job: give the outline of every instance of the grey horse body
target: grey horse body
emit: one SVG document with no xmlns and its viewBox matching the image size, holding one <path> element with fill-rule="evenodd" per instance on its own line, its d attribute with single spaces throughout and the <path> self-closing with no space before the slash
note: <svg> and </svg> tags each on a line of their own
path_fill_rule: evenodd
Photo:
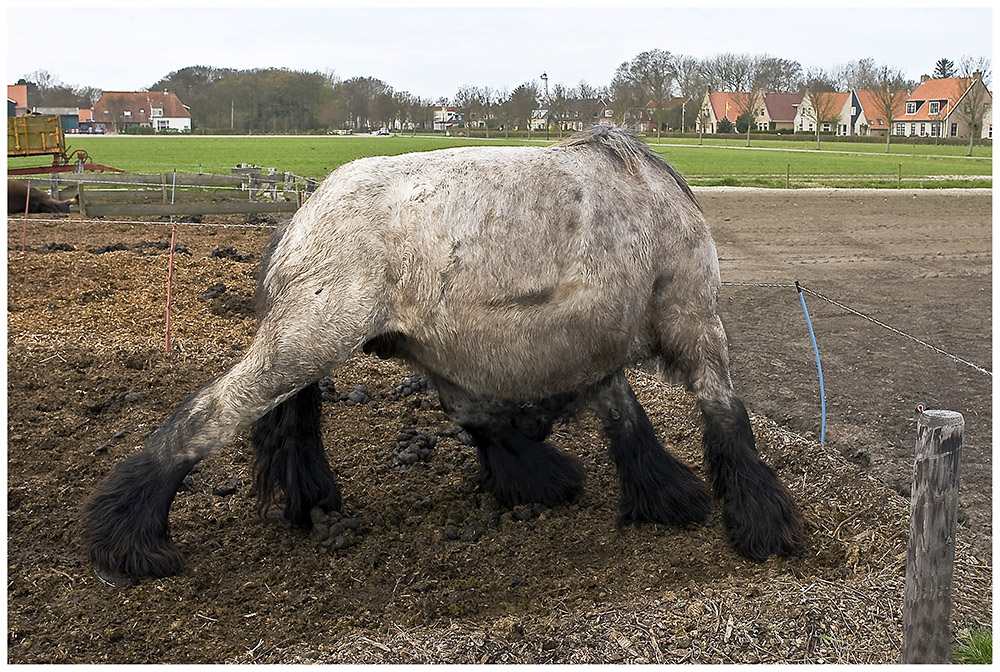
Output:
<svg viewBox="0 0 1000 672">
<path fill-rule="evenodd" d="M 536 499 L 552 504 L 573 498 L 582 486 L 583 473 L 571 458 L 544 442 L 554 418 L 590 408 L 602 419 L 621 478 L 623 520 L 683 524 L 705 519 L 711 502 L 694 473 L 663 450 L 621 372 L 627 365 L 653 357 L 666 377 L 683 382 L 695 394 L 706 419 L 706 459 L 733 543 L 751 558 L 795 552 L 801 544 L 797 511 L 772 470 L 757 458 L 746 412 L 731 386 L 725 335 L 715 309 L 720 275 L 713 241 L 690 189 L 674 170 L 628 134 L 612 129 L 597 129 L 550 148 L 467 148 L 359 160 L 335 170 L 268 248 L 257 287 L 260 327 L 243 360 L 192 395 L 150 439 L 144 451 L 124 462 L 99 488 L 85 510 L 84 533 L 94 562 L 105 571 L 133 576 L 162 575 L 180 568 L 180 554 L 167 539 L 168 489 L 194 464 L 257 420 L 258 494 L 267 499 L 279 488 L 299 504 L 285 514 L 306 524 L 308 506 L 338 507 L 340 500 L 319 441 L 315 382 L 361 349 L 414 362 L 436 382 L 444 408 L 476 438 L 486 488 L 508 503 Z M 156 511 L 155 515 L 121 514 L 131 503 Z"/>
<path fill-rule="evenodd" d="M 701 214 L 671 173 L 652 162 L 640 163 L 628 180 L 616 179 L 622 172 L 621 160 L 608 152 L 595 157 L 591 147 L 572 146 L 548 149 L 474 148 L 359 160 L 334 172 L 297 217 L 275 250 L 262 285 L 269 296 L 300 308 L 307 303 L 338 320 L 345 303 L 368 312 L 359 325 L 366 329 L 348 338 L 352 349 L 384 332 L 406 335 L 409 355 L 428 370 L 478 394 L 516 400 L 540 398 L 592 383 L 625 365 L 654 354 L 657 293 L 682 294 L 700 310 L 713 314 L 719 275 L 714 246 Z"/>
</svg>

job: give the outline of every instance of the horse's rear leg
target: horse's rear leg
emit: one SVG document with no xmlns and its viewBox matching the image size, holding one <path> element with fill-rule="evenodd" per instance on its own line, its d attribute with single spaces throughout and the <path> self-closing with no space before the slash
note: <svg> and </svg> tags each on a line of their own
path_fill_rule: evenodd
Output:
<svg viewBox="0 0 1000 672">
<path fill-rule="evenodd" d="M 801 516 L 789 492 L 779 480 L 774 470 L 759 458 L 747 411 L 733 390 L 728 367 L 728 346 L 721 322 L 715 314 L 677 313 L 661 325 L 660 337 L 664 352 L 661 361 L 667 375 L 681 379 L 695 395 L 706 423 L 703 444 L 706 465 L 715 495 L 722 501 L 723 521 L 730 542 L 742 555 L 761 561 L 770 555 L 791 555 L 800 551 L 803 544 Z"/>
<path fill-rule="evenodd" d="M 300 321 L 272 317 L 263 323 L 243 360 L 187 398 L 167 421 L 150 436 L 143 451 L 119 463 L 85 504 L 81 521 L 83 538 L 89 554 L 99 571 L 113 578 L 137 578 L 163 576 L 177 572 L 183 564 L 183 555 L 169 539 L 168 512 L 177 489 L 186 474 L 199 461 L 233 440 L 238 432 L 345 360 L 358 340 L 347 335 L 327 341 L 317 339 L 318 330 L 305 329 Z M 316 459 L 315 449 L 309 454 Z"/>
<path fill-rule="evenodd" d="M 508 506 L 529 503 L 538 503 L 551 506 L 576 500 L 583 490 L 584 471 L 578 459 L 545 441 L 551 431 L 553 422 L 567 414 L 574 401 L 574 395 L 543 400 L 533 404 L 519 404 L 486 400 L 469 394 L 446 381 L 435 380 L 442 406 L 455 422 L 466 430 L 476 443 L 480 467 L 476 480 L 477 484 Z"/>
<path fill-rule="evenodd" d="M 329 511 L 340 510 L 341 504 L 340 492 L 323 450 L 321 434 L 321 394 L 318 383 L 312 383 L 270 411 L 257 421 L 252 433 L 251 441 L 254 449 L 256 465 L 255 491 L 262 511 L 273 501 L 279 489 L 284 492 L 284 516 L 296 526 L 308 528 L 312 525 L 310 510 L 316 507 Z"/>
<path fill-rule="evenodd" d="M 654 429 L 623 373 L 619 372 L 601 382 L 593 394 L 589 404 L 601 419 L 605 433 L 610 442 L 610 452 L 617 469 L 621 488 L 619 525 L 652 522 L 676 526 L 705 522 L 711 513 L 712 500 L 705 484 L 691 469 L 665 450 L 656 437 Z"/>
</svg>

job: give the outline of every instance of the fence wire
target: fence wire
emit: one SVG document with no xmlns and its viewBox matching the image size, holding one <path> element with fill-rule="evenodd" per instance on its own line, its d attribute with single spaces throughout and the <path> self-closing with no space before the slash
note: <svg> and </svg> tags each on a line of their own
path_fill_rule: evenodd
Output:
<svg viewBox="0 0 1000 672">
<path fill-rule="evenodd" d="M 840 302 L 823 295 L 800 284 L 801 290 L 813 296 L 896 334 L 932 350 L 937 353 L 947 357 L 958 363 L 965 365 L 987 376 L 992 377 L 992 372 L 976 364 L 945 351 L 924 341 L 852 308 Z M 731 286 L 754 287 L 785 288 L 795 289 L 797 284 L 772 283 L 721 282 L 722 285 Z"/>
</svg>

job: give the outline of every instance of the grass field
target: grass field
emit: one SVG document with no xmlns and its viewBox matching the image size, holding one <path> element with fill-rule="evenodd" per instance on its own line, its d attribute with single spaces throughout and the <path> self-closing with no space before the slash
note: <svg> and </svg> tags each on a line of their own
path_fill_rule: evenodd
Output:
<svg viewBox="0 0 1000 672">
<path fill-rule="evenodd" d="M 730 139 L 728 147 L 712 137 L 700 146 L 696 140 L 648 140 L 655 151 L 671 162 L 694 185 L 785 187 L 837 186 L 854 187 L 992 187 L 992 147 L 977 148 L 978 157 L 964 157 L 965 147 L 898 144 L 898 150 L 888 154 L 874 150 L 884 145 L 826 142 L 816 151 L 812 142 L 754 141 L 751 149 Z M 375 155 L 389 155 L 474 144 L 507 145 L 545 144 L 544 140 L 465 139 L 436 136 L 400 137 L 336 136 L 66 136 L 71 149 L 85 149 L 93 161 L 138 173 L 181 172 L 228 173 L 233 166 L 242 162 L 289 171 L 304 177 L 322 178 L 338 166 L 356 158 Z M 8 159 L 8 168 L 46 164 L 45 157 L 32 159 Z"/>
</svg>

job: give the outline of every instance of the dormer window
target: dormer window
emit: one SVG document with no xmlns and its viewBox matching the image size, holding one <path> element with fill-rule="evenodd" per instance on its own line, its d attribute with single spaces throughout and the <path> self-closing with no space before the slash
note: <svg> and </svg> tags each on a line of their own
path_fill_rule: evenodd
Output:
<svg viewBox="0 0 1000 672">
<path fill-rule="evenodd" d="M 162 117 L 163 115 L 163 108 L 151 108 L 150 116 L 153 117 Z"/>
<path fill-rule="evenodd" d="M 126 110 L 123 112 L 123 116 L 126 117 L 131 117 L 132 115 L 131 110 Z"/>
<path fill-rule="evenodd" d="M 940 101 L 933 101 L 929 103 L 929 114 L 938 114 L 940 111 Z"/>
<path fill-rule="evenodd" d="M 917 109 L 917 102 L 906 102 L 906 114 L 915 114 Z"/>
</svg>

